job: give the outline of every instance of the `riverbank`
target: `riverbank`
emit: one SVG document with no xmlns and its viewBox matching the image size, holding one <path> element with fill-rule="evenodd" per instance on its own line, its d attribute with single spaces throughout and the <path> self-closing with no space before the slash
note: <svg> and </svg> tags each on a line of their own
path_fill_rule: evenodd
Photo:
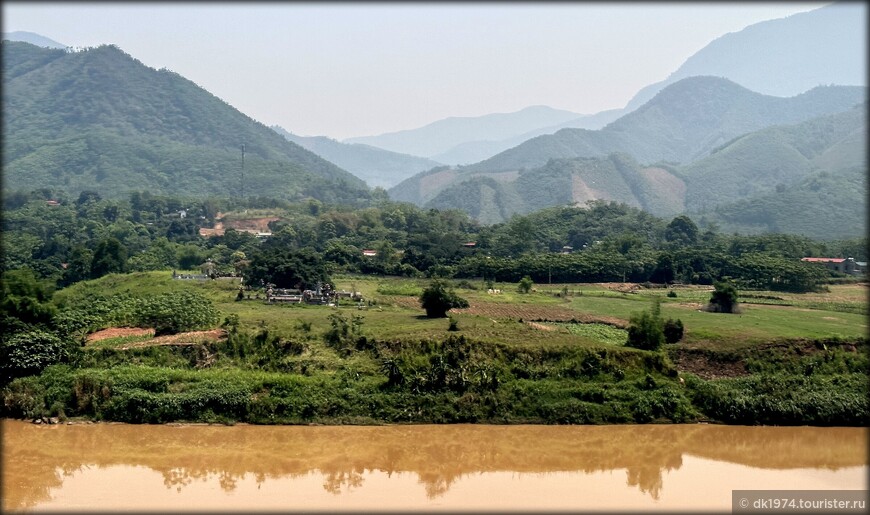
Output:
<svg viewBox="0 0 870 515">
<path fill-rule="evenodd" d="M 234 285 L 220 281 L 197 283 L 173 281 L 167 273 L 116 275 L 58 292 L 61 309 L 101 309 L 87 334 L 122 325 L 124 303 L 131 291 L 193 292 L 211 301 L 221 314 L 223 330 L 157 337 L 141 329 L 113 331 L 107 339 L 81 336 L 85 345 L 68 364 L 49 366 L 39 375 L 15 379 L 3 389 L 3 416 L 31 420 L 42 417 L 79 418 L 137 423 L 374 424 L 478 423 L 497 424 L 598 424 L 697 423 L 866 426 L 870 421 L 867 393 L 870 346 L 866 337 L 866 285 L 833 286 L 829 293 L 807 295 L 755 292 L 747 296 L 740 315 L 704 312 L 697 306 L 710 293 L 699 287 L 672 288 L 674 297 L 663 295 L 663 290 L 607 285 L 547 285 L 525 296 L 505 289 L 495 296 L 476 283 L 457 284 L 458 293 L 469 300 L 470 307 L 451 314 L 452 320 L 425 318 L 415 299 L 424 280 L 343 277 L 336 287 L 363 293 L 366 303 L 335 307 L 273 305 L 258 301 L 235 301 Z M 624 346 L 629 315 L 648 308 L 653 298 L 660 298 L 663 317 L 682 319 L 686 337 L 655 352 Z"/>
<path fill-rule="evenodd" d="M 806 352 L 806 341 L 782 342 L 765 350 L 705 354 L 707 370 L 718 362 L 740 364 L 749 372 L 743 376 L 709 380 L 679 369 L 668 355 L 684 356 L 684 350 L 674 346 L 658 353 L 624 348 L 556 348 L 534 351 L 470 340 L 460 335 L 433 342 L 366 342 L 366 348 L 351 350 L 338 370 L 319 369 L 314 362 L 293 365 L 294 370 L 268 371 L 221 366 L 206 369 L 196 368 L 201 355 L 234 356 L 245 355 L 243 336 L 193 347 L 167 346 L 121 350 L 102 349 L 91 354 L 83 367 L 55 366 L 34 377 L 18 379 L 4 390 L 5 414 L 14 418 L 75 417 L 136 423 L 186 422 L 276 424 L 488 423 L 493 424 L 592 424 L 717 422 L 743 424 L 863 426 L 868 420 L 867 341 L 816 342 L 817 352 Z"/>
</svg>

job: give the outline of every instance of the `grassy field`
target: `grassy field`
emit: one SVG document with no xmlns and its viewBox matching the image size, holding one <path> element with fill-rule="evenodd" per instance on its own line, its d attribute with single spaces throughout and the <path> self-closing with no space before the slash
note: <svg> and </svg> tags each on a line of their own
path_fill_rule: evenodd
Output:
<svg viewBox="0 0 870 515">
<path fill-rule="evenodd" d="M 624 423 L 718 421 L 733 423 L 862 425 L 868 422 L 867 284 L 830 285 L 828 292 L 801 295 L 742 290 L 739 315 L 704 312 L 711 288 L 686 286 L 669 290 L 628 284 L 539 284 L 528 294 L 519 294 L 515 284 L 495 284 L 500 293 L 490 294 L 482 281 L 453 281 L 457 292 L 470 306 L 450 313 L 458 329 L 451 332 L 449 319 L 426 319 L 416 299 L 428 280 L 341 275 L 334 278 L 337 289 L 362 292 L 363 302 L 344 301 L 339 307 L 266 304 L 262 293 L 246 292 L 251 298 L 237 302 L 238 279 L 174 280 L 169 271 L 107 276 L 56 292 L 58 306 L 87 306 L 89 295 L 133 297 L 188 291 L 197 292 L 214 302 L 224 329 L 205 336 L 156 337 L 115 330 L 113 337 L 87 343 L 76 365 L 50 367 L 41 375 L 16 380 L 3 390 L 5 416 L 63 415 L 132 422 L 193 421 L 275 423 L 431 423 L 460 422 L 517 423 Z M 664 318 L 679 318 L 685 326 L 684 339 L 655 353 L 624 346 L 631 314 L 648 309 L 658 297 Z"/>
<path fill-rule="evenodd" d="M 676 287 L 676 298 L 667 297 L 665 288 L 646 289 L 617 284 L 610 285 L 592 284 L 539 285 L 529 294 L 518 294 L 515 284 L 497 284 L 501 294 L 488 294 L 483 281 L 467 282 L 473 289 L 458 287 L 456 292 L 470 302 L 470 308 L 452 312 L 462 333 L 471 338 L 518 345 L 594 344 L 597 340 L 592 332 L 542 331 L 523 322 L 530 321 L 601 321 L 627 324 L 631 314 L 650 308 L 653 297 L 660 298 L 663 318 L 681 318 L 686 328 L 683 344 L 690 347 L 737 347 L 787 339 L 857 338 L 868 335 L 867 284 L 831 285 L 826 293 L 794 294 L 761 291 L 741 292 L 740 314 L 709 313 L 703 310 L 712 290 L 708 287 Z M 298 336 L 323 334 L 331 326 L 328 317 L 337 308 L 322 306 L 267 304 L 264 299 L 235 301 L 239 285 L 237 280 L 221 279 L 212 281 L 172 280 L 170 272 L 150 272 L 125 275 L 111 275 L 97 281 L 78 284 L 56 294 L 57 303 L 63 305 L 67 297 L 89 291 L 110 295 L 121 293 L 145 295 L 171 291 L 195 290 L 211 298 L 223 315 L 237 314 L 244 328 L 266 327 L 277 334 Z M 339 276 L 334 279 L 337 289 L 360 291 L 365 299 L 362 307 L 350 301 L 338 307 L 341 312 L 363 317 L 363 333 L 370 337 L 389 340 L 439 338 L 449 335 L 447 319 L 426 319 L 416 298 L 429 281 L 423 280 L 361 276 Z"/>
</svg>

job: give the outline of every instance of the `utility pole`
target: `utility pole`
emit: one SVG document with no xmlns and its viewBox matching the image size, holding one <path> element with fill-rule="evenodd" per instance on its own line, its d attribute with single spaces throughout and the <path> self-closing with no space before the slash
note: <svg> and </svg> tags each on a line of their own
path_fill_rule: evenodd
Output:
<svg viewBox="0 0 870 515">
<path fill-rule="evenodd" d="M 245 192 L 245 169 L 244 165 L 245 147 L 244 142 L 241 147 L 241 197 L 244 198 Z"/>
</svg>

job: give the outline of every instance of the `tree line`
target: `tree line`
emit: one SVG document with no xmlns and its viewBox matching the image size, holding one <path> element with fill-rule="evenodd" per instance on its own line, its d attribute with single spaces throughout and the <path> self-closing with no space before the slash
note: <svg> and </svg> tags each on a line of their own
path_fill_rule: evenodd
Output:
<svg viewBox="0 0 870 515">
<path fill-rule="evenodd" d="M 615 281 L 708 284 L 730 277 L 739 287 L 801 292 L 815 289 L 832 274 L 819 266 L 800 262 L 801 257 L 813 256 L 867 258 L 866 238 L 828 242 L 787 234 L 740 235 L 719 233 L 714 225 L 701 228 L 685 214 L 667 221 L 623 204 L 595 201 L 580 209 L 572 207 L 549 208 L 496 225 L 482 226 L 460 211 L 425 209 L 379 197 L 366 208 L 325 204 L 313 199 L 297 203 L 261 197 L 239 199 L 170 197 L 135 191 L 125 199 L 103 199 L 98 192 L 86 191 L 74 199 L 56 191 L 44 189 L 27 192 L 15 191 L 4 194 L 2 271 L 30 269 L 36 278 L 56 288 L 113 273 L 170 269 L 195 270 L 209 260 L 214 274 L 242 274 L 253 284 L 270 282 L 282 287 L 308 286 L 329 280 L 330 274 L 340 272 L 417 277 L 474 278 L 515 282 L 528 275 L 535 283 Z M 268 215 L 278 219 L 269 224 L 272 236 L 262 240 L 249 233 L 229 229 L 221 236 L 201 237 L 198 229 L 212 226 L 220 212 L 231 212 L 237 217 Z"/>
</svg>

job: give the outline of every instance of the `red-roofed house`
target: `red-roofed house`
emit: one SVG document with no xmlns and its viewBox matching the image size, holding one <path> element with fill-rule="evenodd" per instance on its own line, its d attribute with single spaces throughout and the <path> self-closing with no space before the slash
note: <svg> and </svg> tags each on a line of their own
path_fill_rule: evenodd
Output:
<svg viewBox="0 0 870 515">
<path fill-rule="evenodd" d="M 853 258 L 821 258 L 805 257 L 800 260 L 804 262 L 824 264 L 828 269 L 846 274 L 859 274 L 861 271 Z"/>
</svg>

